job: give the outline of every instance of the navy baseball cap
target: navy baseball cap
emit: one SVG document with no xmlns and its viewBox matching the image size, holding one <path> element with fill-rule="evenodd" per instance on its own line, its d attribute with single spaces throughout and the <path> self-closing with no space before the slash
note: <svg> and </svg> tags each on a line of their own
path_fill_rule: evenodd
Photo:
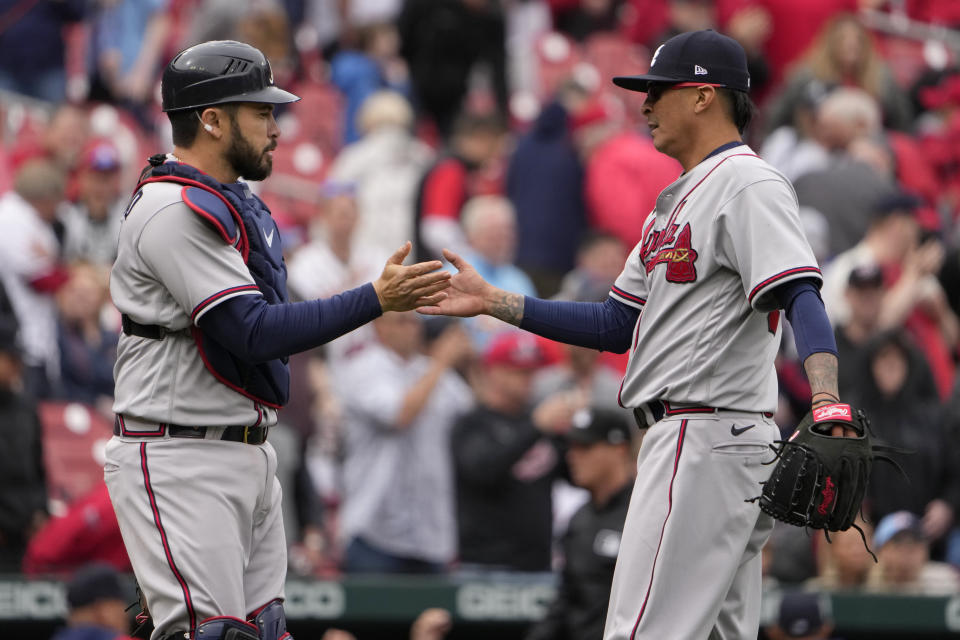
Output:
<svg viewBox="0 0 960 640">
<path fill-rule="evenodd" d="M 613 83 L 622 88 L 646 93 L 649 82 L 675 84 L 685 82 L 716 86 L 746 92 L 750 90 L 750 79 L 745 51 L 735 39 L 709 29 L 683 33 L 669 39 L 655 50 L 648 73 L 635 76 L 618 76 L 613 78 Z"/>
<path fill-rule="evenodd" d="M 610 409 L 592 407 L 578 410 L 572 417 L 572 425 L 565 438 L 572 443 L 588 445 L 600 442 L 604 442 L 608 444 L 625 444 L 630 442 L 630 431 L 627 420 L 623 414 Z"/>
<path fill-rule="evenodd" d="M 787 637 L 794 638 L 802 638 L 819 632 L 829 620 L 829 604 L 825 602 L 825 598 L 816 592 L 806 592 L 792 591 L 784 594 L 780 604 L 777 624 Z"/>
<path fill-rule="evenodd" d="M 68 605 L 72 608 L 87 606 L 102 600 L 129 600 L 130 594 L 126 588 L 120 573 L 112 566 L 102 563 L 87 565 L 76 572 L 67 585 L 66 596 Z"/>
</svg>

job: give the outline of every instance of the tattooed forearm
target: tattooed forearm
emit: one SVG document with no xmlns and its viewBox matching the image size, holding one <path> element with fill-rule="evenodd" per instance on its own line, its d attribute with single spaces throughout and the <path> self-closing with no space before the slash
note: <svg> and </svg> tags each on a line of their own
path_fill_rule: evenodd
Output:
<svg viewBox="0 0 960 640">
<path fill-rule="evenodd" d="M 523 317 L 524 305 L 524 295 L 497 290 L 495 298 L 489 303 L 489 315 L 514 325 L 518 327 Z"/>
<path fill-rule="evenodd" d="M 813 402 L 838 402 L 838 358 L 830 353 L 821 352 L 810 355 L 804 362 L 804 366 L 811 389 Z"/>
</svg>

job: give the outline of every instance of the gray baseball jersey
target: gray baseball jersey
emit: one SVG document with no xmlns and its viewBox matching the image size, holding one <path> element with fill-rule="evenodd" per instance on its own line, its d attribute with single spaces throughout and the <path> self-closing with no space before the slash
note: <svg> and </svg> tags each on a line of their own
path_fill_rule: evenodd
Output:
<svg viewBox="0 0 960 640">
<path fill-rule="evenodd" d="M 123 221 L 109 289 L 116 307 L 138 324 L 162 326 L 170 332 L 160 340 L 122 334 L 115 369 L 116 386 L 114 407 L 120 430 L 106 448 L 105 479 L 130 559 L 147 601 L 154 624 L 154 638 L 189 629 L 211 616 L 230 616 L 244 621 L 254 610 L 283 595 L 287 545 L 281 515 L 282 490 L 276 478 L 276 455 L 270 443 L 253 444 L 219 440 L 226 426 L 274 425 L 277 412 L 222 385 L 206 368 L 189 330 L 216 304 L 240 295 L 261 295 L 239 251 L 228 243 L 181 200 L 182 185 L 166 182 L 146 183 L 135 195 Z M 207 428 L 203 438 L 170 437 L 169 425 Z"/>
<path fill-rule="evenodd" d="M 627 371 L 620 393 L 621 404 L 633 408 L 653 400 L 753 411 L 776 411 L 777 389 L 774 360 L 780 341 L 779 312 L 771 291 L 779 284 L 796 278 L 821 278 L 817 262 L 801 230 L 796 197 L 787 179 L 753 153 L 743 144 L 705 160 L 665 189 L 645 223 L 643 239 L 632 251 L 610 294 L 616 299 L 642 310 Z"/>
<path fill-rule="evenodd" d="M 161 182 L 146 184 L 127 212 L 119 237 L 118 256 L 111 275 L 110 290 L 115 306 L 138 323 L 159 325 L 175 332 L 159 340 L 121 334 L 115 368 L 115 413 L 165 423 L 212 426 L 233 425 L 276 424 L 276 411 L 241 395 L 216 380 L 205 367 L 189 330 L 213 306 L 238 295 L 261 295 L 239 252 L 227 243 L 181 200 L 181 185 Z"/>
<path fill-rule="evenodd" d="M 793 278 L 820 278 L 819 268 L 801 230 L 796 198 L 788 181 L 742 144 L 711 155 L 664 190 L 610 295 L 641 310 L 628 367 L 619 395 L 623 406 L 640 409 L 652 425 L 644 439 L 638 460 L 638 473 L 613 582 L 603 640 L 676 639 L 733 640 L 757 635 L 761 585 L 760 552 L 772 529 L 772 519 L 746 500 L 759 494 L 761 482 L 768 476 L 769 445 L 780 433 L 770 414 L 777 408 L 777 384 L 774 362 L 781 334 L 774 287 Z"/>
</svg>

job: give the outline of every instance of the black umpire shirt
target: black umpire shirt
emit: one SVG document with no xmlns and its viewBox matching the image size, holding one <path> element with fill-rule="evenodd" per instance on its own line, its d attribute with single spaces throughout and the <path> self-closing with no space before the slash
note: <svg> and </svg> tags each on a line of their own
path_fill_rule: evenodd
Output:
<svg viewBox="0 0 960 640">
<path fill-rule="evenodd" d="M 565 563 L 557 595 L 544 619 L 531 628 L 525 640 L 601 640 L 608 606 L 615 564 L 633 485 L 631 480 L 604 504 L 598 505 L 589 501 L 574 514 L 562 541 Z"/>
</svg>

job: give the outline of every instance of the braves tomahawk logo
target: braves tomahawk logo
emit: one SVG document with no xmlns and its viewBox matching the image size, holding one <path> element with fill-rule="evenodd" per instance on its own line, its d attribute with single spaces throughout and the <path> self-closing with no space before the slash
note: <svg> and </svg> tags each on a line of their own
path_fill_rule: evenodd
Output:
<svg viewBox="0 0 960 640">
<path fill-rule="evenodd" d="M 652 272 L 657 265 L 666 264 L 665 277 L 668 282 L 677 283 L 690 283 L 696 281 L 697 275 L 695 263 L 699 253 L 691 247 L 692 233 L 690 224 L 686 223 L 678 232 L 679 224 L 672 224 L 658 231 L 650 230 L 641 247 L 640 257 L 648 274 Z"/>
</svg>

